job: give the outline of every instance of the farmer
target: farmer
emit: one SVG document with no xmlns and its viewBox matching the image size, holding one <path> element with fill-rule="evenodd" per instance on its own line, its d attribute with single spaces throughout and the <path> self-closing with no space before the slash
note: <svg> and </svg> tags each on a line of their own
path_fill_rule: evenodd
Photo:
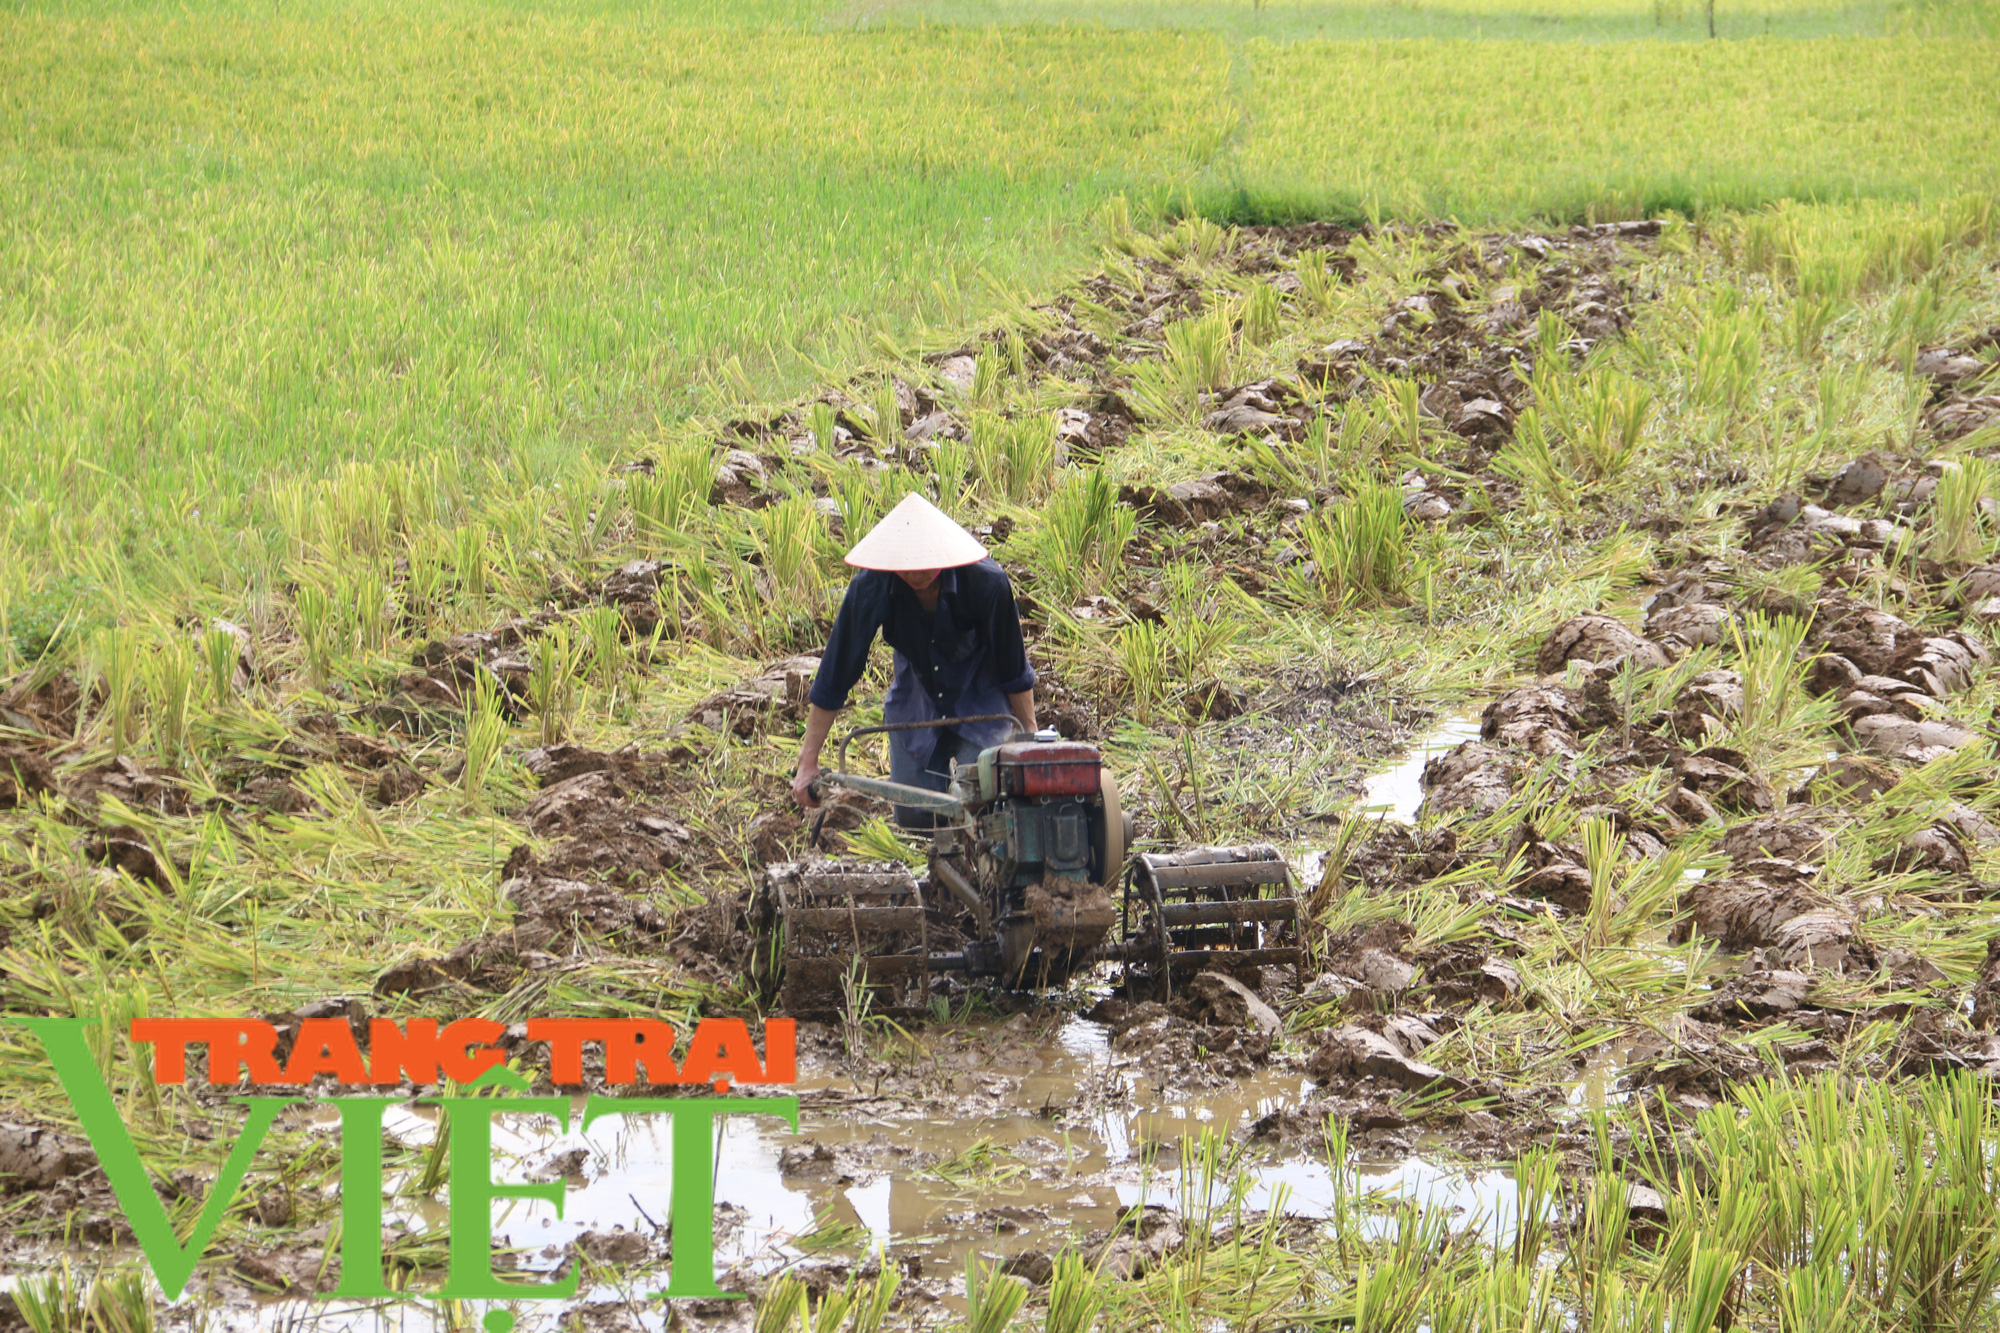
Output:
<svg viewBox="0 0 2000 1333">
<path fill-rule="evenodd" d="M 818 807 L 808 787 L 820 774 L 819 757 L 836 714 L 863 673 L 877 630 L 894 651 L 894 675 L 882 710 L 885 724 L 1011 712 L 1014 720 L 971 724 L 951 729 L 921 728 L 889 733 L 892 781 L 939 792 L 946 790 L 953 760 L 970 765 L 983 748 L 1006 741 L 1015 726 L 1035 731 L 1034 672 L 1027 659 L 1020 622 L 1008 576 L 972 535 L 920 495 L 911 493 L 847 553 L 845 562 L 858 568 L 845 595 L 809 694 L 810 710 L 791 793 L 802 808 Z M 930 813 L 897 806 L 897 822 L 912 829 L 934 825 Z"/>
</svg>

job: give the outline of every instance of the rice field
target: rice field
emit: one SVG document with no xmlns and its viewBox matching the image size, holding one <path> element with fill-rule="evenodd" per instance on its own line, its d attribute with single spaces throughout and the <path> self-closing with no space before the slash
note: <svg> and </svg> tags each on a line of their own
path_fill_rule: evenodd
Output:
<svg viewBox="0 0 2000 1333">
<path fill-rule="evenodd" d="M 1204 24 L 890 23 L 818 8 L 749 10 L 722 24 L 703 7 L 391 11 L 358 5 L 278 11 L 12 6 L 0 19 L 0 450 L 13 508 L 9 581 L 33 585 L 93 550 L 118 549 L 135 577 L 199 566 L 204 582 L 245 579 L 241 562 L 205 563 L 246 527 L 271 532 L 270 485 L 360 461 L 444 456 L 535 471 L 581 454 L 603 463 L 647 448 L 693 413 L 795 392 L 823 369 L 945 347 L 985 315 L 1031 299 L 1093 253 L 1115 198 L 1141 223 L 1190 208 L 1223 218 L 1456 216 L 1469 224 L 1755 207 L 1775 198 L 1923 199 L 1993 184 L 1991 49 L 1971 18 L 1951 34 L 1702 42 L 1362 42 L 1258 36 L 1264 6 L 1211 6 Z"/>
<path fill-rule="evenodd" d="M 1987 1176 L 1996 1054 L 2000 563 L 2000 258 L 1992 6 L 1720 6 L 1716 41 L 1693 6 L 1181 4 L 740 6 L 9 5 L 0 12 L 0 1015 L 83 1017 L 104 1030 L 113 1093 L 186 1222 L 237 1123 L 227 1102 L 159 1084 L 116 1032 L 140 1015 L 761 1016 L 743 964 L 739 897 L 763 863 L 804 854 L 805 828 L 783 800 L 801 726 L 791 688 L 839 604 L 845 544 L 913 489 L 983 533 L 1020 589 L 1044 719 L 1103 745 L 1144 847 L 1269 839 L 1305 870 L 1314 965 L 1264 1046 L 1194 1010 L 1121 1012 L 1083 986 L 1028 1000 L 958 986 L 910 1030 L 859 1010 L 804 1037 L 808 1075 L 934 1119 L 945 1062 L 1049 1020 L 1101 1027 L 1109 1062 L 1218 1095 L 1279 1073 L 1313 1085 L 1262 1122 L 1155 1145 L 1180 1203 L 1120 1210 L 1106 1227 L 1028 1216 L 1047 1266 L 938 1273 L 827 1214 L 759 1270 L 745 1328 L 1981 1328 L 2000 1299 L 2000 1217 Z M 33 1333 L 181 1326 L 118 1262 L 116 1213 L 82 1158 L 25 1154 L 76 1129 L 30 1038 L 0 1027 L 0 1266 Z M 323 1137 L 288 1122 L 220 1229 L 203 1308 L 234 1315 L 325 1288 L 336 1177 Z M 1511 1232 L 1367 1194 L 1360 1164 L 1414 1152 L 1503 1172 L 1519 1202 Z M 1058 1201 L 1108 1180 L 979 1142 L 919 1172 L 977 1198 L 1031 1180 Z M 1358 808 L 1365 779 L 1452 723 L 1413 823 L 1379 823 Z M 1332 1200 L 1310 1219 L 1246 1202 L 1270 1161 L 1322 1169 Z M 412 1218 L 447 1187 L 436 1139 L 386 1150 Z M 445 1251 L 435 1227 L 407 1225 L 385 1247 L 396 1282 L 435 1288 Z M 872 807 L 834 832 L 850 856 L 919 857 Z M 636 1291 L 665 1254 L 623 1260 L 577 1246 L 553 1262 Z M 1037 1132 L 1085 1136 L 1109 1093 L 1081 1088 Z M 476 1313 L 442 1300 L 413 1308 L 456 1330 Z M 879 659 L 849 720 L 875 720 Z"/>
<path fill-rule="evenodd" d="M 89 625 L 16 601 L 7 630 L 23 662 L 7 689 L 0 1004 L 120 1027 L 132 1015 L 205 1012 L 660 1016 L 750 1012 L 732 906 L 760 863 L 798 854 L 803 825 L 777 803 L 797 744 L 784 673 L 819 645 L 839 594 L 841 541 L 917 486 L 991 537 L 1022 591 L 1048 719 L 1104 743 L 1146 846 L 1268 838 L 1317 860 L 1312 984 L 1280 992 L 1285 1043 L 1263 1056 L 1320 1084 L 1274 1141 L 1196 1135 L 1177 1150 L 1207 1203 L 1073 1244 L 1042 1286 L 975 1269 L 962 1288 L 867 1269 L 858 1239 L 829 1222 L 795 1274 L 757 1277 L 767 1327 L 883 1302 L 901 1323 L 1049 1321 L 1134 1329 L 1210 1316 L 1257 1326 L 1530 1328 L 1712 1325 L 1883 1328 L 1984 1319 L 1997 1232 L 1970 1163 L 1991 1116 L 1976 1084 L 1992 1019 L 1993 677 L 1986 597 L 2000 536 L 1982 509 L 1994 441 L 1995 207 L 1970 195 L 1943 205 L 1799 206 L 1691 224 L 1537 232 L 1116 227 L 1090 276 L 955 356 L 843 380 L 717 438 L 683 432 L 633 468 L 580 459 L 548 475 L 392 458 L 277 486 L 268 580 L 238 594 L 189 582 Z M 1503 1163 L 1528 1219 L 1506 1237 L 1366 1195 L 1347 1164 L 1426 1135 L 1436 1151 Z M 809 1039 L 805 1065 L 923 1108 L 938 1047 L 996 1023 L 1005 998 L 968 991 L 914 1032 L 866 1020 Z M 311 1289 L 333 1166 L 303 1128 L 280 1128 L 290 1220 L 232 1213 L 221 1245 L 294 1299 Z M 116 1057 L 114 1088 L 158 1170 L 208 1171 L 230 1114 Z M 1436 766 L 1413 828 L 1378 827 L 1354 810 L 1358 780 L 1439 719 L 1486 700 L 1489 729 Z M 47 1263 L 65 1228 L 110 1226 L 86 1179 L 60 1178 L 4 1201 L 16 1269 Z M 1309 1223 L 1245 1205 L 1246 1172 L 1268 1151 L 1326 1160 L 1337 1202 Z M 8 1121 L 65 1130 L 66 1114 L 26 1037 L 0 1037 Z M 1164 1015 L 1166 1044 L 1126 1057 L 1165 1072 L 1204 1068 L 1231 1030 Z M 396 1234 L 389 1261 L 415 1287 L 435 1278 L 442 1242 L 421 1228 Z M 879 814 L 845 826 L 850 855 L 913 856 Z M 430 1148 L 399 1142 L 389 1159 L 419 1196 L 439 1186 Z M 1422 1063 L 1353 1063 L 1382 1031 L 1424 1042 Z M 1419 981 L 1356 981 L 1371 954 Z M 1072 1017 L 1096 996 L 1072 991 L 1040 1002 Z"/>
</svg>

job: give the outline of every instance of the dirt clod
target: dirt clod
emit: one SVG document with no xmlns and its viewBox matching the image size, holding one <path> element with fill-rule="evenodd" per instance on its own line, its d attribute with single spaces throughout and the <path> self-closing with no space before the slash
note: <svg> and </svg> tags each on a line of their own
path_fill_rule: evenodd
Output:
<svg viewBox="0 0 2000 1333">
<path fill-rule="evenodd" d="M 1181 992 L 1191 1011 L 1188 1016 L 1209 1025 L 1251 1028 L 1274 1038 L 1282 1033 L 1283 1021 L 1273 1009 L 1239 980 L 1224 973 L 1206 971 L 1197 974 L 1189 980 Z"/>
</svg>

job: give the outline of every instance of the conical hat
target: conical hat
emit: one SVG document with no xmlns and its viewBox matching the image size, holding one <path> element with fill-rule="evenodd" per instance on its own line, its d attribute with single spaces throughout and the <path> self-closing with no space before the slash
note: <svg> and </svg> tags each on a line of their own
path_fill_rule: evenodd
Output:
<svg viewBox="0 0 2000 1333">
<path fill-rule="evenodd" d="M 846 563 L 862 569 L 881 571 L 904 571 L 951 568 L 971 564 L 985 558 L 988 551 L 966 530 L 922 496 L 912 492 L 887 514 L 845 555 Z"/>
</svg>

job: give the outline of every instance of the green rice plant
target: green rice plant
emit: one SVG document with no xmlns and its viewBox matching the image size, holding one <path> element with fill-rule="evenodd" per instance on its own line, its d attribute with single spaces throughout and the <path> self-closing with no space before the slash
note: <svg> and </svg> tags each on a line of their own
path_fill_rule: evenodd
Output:
<svg viewBox="0 0 2000 1333">
<path fill-rule="evenodd" d="M 138 734 L 138 695 L 142 682 L 142 657 L 136 632 L 123 628 L 106 628 L 93 637 L 89 658 L 101 695 L 103 716 L 109 723 L 113 754 L 121 754 L 136 742 Z"/>
<path fill-rule="evenodd" d="M 267 498 L 267 505 L 286 542 L 288 555 L 296 560 L 312 552 L 318 541 L 320 512 L 310 482 L 303 478 L 286 478 L 272 482 Z"/>
<path fill-rule="evenodd" d="M 476 614 L 484 614 L 489 590 L 487 554 L 488 550 L 488 530 L 484 523 L 475 522 L 460 527 L 452 535 L 452 551 L 453 571 L 459 595 Z"/>
<path fill-rule="evenodd" d="M 1356 1333 L 1415 1333 L 1424 1326 L 1424 1312 L 1438 1294 L 1447 1288 L 1455 1267 L 1436 1262 L 1434 1257 L 1448 1252 L 1451 1244 L 1443 1209 L 1423 1209 L 1406 1202 L 1394 1211 L 1395 1228 L 1386 1247 L 1358 1265 L 1353 1283 L 1353 1327 Z"/>
<path fill-rule="evenodd" d="M 1874 1321 L 1865 1319 L 1861 1314 L 1857 1291 L 1847 1274 L 1825 1266 L 1798 1267 L 1775 1275 L 1774 1303 L 1778 1329 L 1783 1333 L 1847 1333 L 1879 1327 Z"/>
<path fill-rule="evenodd" d="M 362 651 L 376 651 L 387 647 L 393 628 L 388 612 L 389 584 L 386 574 L 367 565 L 342 574 L 337 583 L 335 595 L 343 606 L 351 607 L 354 639 Z"/>
<path fill-rule="evenodd" d="M 1100 468 L 1068 474 L 1043 506 L 1041 523 L 1022 546 L 1036 565 L 1039 588 L 1043 587 L 1064 606 L 1080 597 L 1101 592 L 1114 580 L 1137 528 L 1137 512 L 1118 502 L 1118 488 Z"/>
<path fill-rule="evenodd" d="M 1574 512 L 1577 504 L 1575 482 L 1556 450 L 1556 442 L 1547 428 L 1539 407 L 1531 405 L 1520 410 L 1508 441 L 1494 457 L 1495 470 L 1518 481 L 1535 493 L 1541 501 L 1560 513 Z"/>
<path fill-rule="evenodd" d="M 447 618 L 455 572 L 454 543 L 434 528 L 412 540 L 407 549 L 407 573 L 401 588 L 402 613 L 412 629 L 421 634 L 432 632 L 441 626 Z"/>
<path fill-rule="evenodd" d="M 1828 439 L 1848 422 L 1865 393 L 1866 367 L 1858 366 L 1846 371 L 1830 364 L 1821 373 L 1816 383 L 1815 398 L 1815 435 Z"/>
<path fill-rule="evenodd" d="M 872 861 L 898 862 L 913 866 L 923 866 L 926 861 L 926 853 L 917 848 L 899 832 L 896 826 L 884 818 L 876 817 L 867 820 L 846 835 L 851 852 L 856 856 Z"/>
<path fill-rule="evenodd" d="M 856 1277 L 856 1297 L 849 1333 L 881 1333 L 888 1319 L 900 1281 L 900 1273 L 897 1265 L 878 1255 L 878 1273 L 873 1282 L 864 1284 L 864 1279 Z"/>
<path fill-rule="evenodd" d="M 1941 340 L 1965 315 L 1966 303 L 1949 288 L 1947 271 L 1937 270 L 1923 281 L 1905 286 L 1890 298 L 1877 343 L 1877 352 L 1907 375 L 1911 373 L 1917 352 L 1922 346 Z"/>
<path fill-rule="evenodd" d="M 1946 466 L 1934 493 L 1925 545 L 1927 555 L 1941 563 L 1951 564 L 1980 561 L 1988 556 L 1994 547 L 1993 527 L 1984 509 L 1996 478 L 1994 468 L 1987 459 L 1967 455 Z"/>
<path fill-rule="evenodd" d="M 379 465 L 364 462 L 350 463 L 319 486 L 320 530 L 327 545 L 361 553 L 376 553 L 385 550 L 392 524 L 390 500 L 383 487 L 384 474 L 399 472 L 392 461 Z"/>
<path fill-rule="evenodd" d="M 1160 570 L 1166 593 L 1165 619 L 1160 629 L 1173 677 L 1192 686 L 1202 678 L 1214 678 L 1219 658 L 1243 634 L 1244 621 L 1223 590 L 1230 585 L 1218 585 L 1200 565 L 1179 561 Z"/>
<path fill-rule="evenodd" d="M 1694 396 L 1698 402 L 1715 407 L 1743 407 L 1755 399 L 1761 362 L 1760 313 L 1756 308 L 1738 309 L 1732 300 L 1718 300 L 1697 330 L 1694 345 Z M 1733 289 L 1726 288 L 1722 291 L 1733 298 Z"/>
<path fill-rule="evenodd" d="M 1327 458 L 1331 433 L 1329 416 L 1322 412 L 1314 417 L 1307 429 L 1306 439 L 1296 453 L 1283 448 L 1272 438 L 1246 437 L 1244 444 L 1245 468 L 1250 474 L 1286 495 L 1305 496 L 1317 490 L 1321 461 Z"/>
<path fill-rule="evenodd" d="M 1400 489 L 1390 484 L 1370 479 L 1360 482 L 1347 502 L 1327 506 L 1311 516 L 1300 528 L 1318 577 L 1319 587 L 1329 608 L 1339 609 L 1357 601 L 1382 604 L 1400 596 L 1408 566 L 1408 533 Z"/>
<path fill-rule="evenodd" d="M 1564 444 L 1562 462 L 1572 484 L 1614 480 L 1623 474 L 1637 456 L 1653 404 L 1651 392 L 1641 381 L 1604 367 L 1581 376 L 1559 373 L 1545 362 L 1538 366 L 1533 380 L 1538 429 L 1545 423 Z"/>
<path fill-rule="evenodd" d="M 1194 425 L 1198 397 L 1183 392 L 1172 368 L 1164 361 L 1144 360 L 1131 368 L 1131 385 L 1128 400 L 1141 419 L 1159 425 Z"/>
<path fill-rule="evenodd" d="M 902 412 L 893 381 L 887 381 L 877 388 L 873 407 L 875 439 L 878 445 L 887 448 L 894 448 L 902 443 L 904 436 Z"/>
<path fill-rule="evenodd" d="M 1099 220 L 1109 245 L 1120 254 L 1133 254 L 1141 241 L 1151 238 L 1142 238 L 1134 228 L 1130 203 L 1123 193 L 1111 195 L 1103 206 Z"/>
<path fill-rule="evenodd" d="M 775 605 L 789 605 L 809 612 L 821 602 L 828 583 L 825 567 L 829 544 L 826 522 L 809 495 L 798 495 L 758 512 L 756 532 L 759 550 Z"/>
<path fill-rule="evenodd" d="M 614 514 L 609 488 L 591 472 L 572 477 L 560 492 L 563 526 L 571 558 L 579 564 L 588 566 L 596 558 L 609 536 Z"/>
<path fill-rule="evenodd" d="M 1324 442 L 1316 442 L 1309 429 L 1305 456 L 1314 468 L 1320 489 L 1333 484 L 1338 476 L 1374 468 L 1381 463 L 1394 437 L 1393 425 L 1386 415 L 1386 404 L 1378 401 L 1354 400 L 1342 406 L 1337 437 L 1330 430 Z"/>
<path fill-rule="evenodd" d="M 823 400 L 812 402 L 808 412 L 807 422 L 816 448 L 823 454 L 831 455 L 836 445 L 836 422 L 837 412 L 833 405 Z"/>
<path fill-rule="evenodd" d="M 1474 1271 L 1439 1293 L 1430 1315 L 1429 1327 L 1437 1333 L 1481 1333 L 1485 1330 L 1547 1330 L 1552 1333 L 1564 1327 L 1564 1312 L 1560 1306 L 1555 1272 L 1548 1269 L 1525 1269 L 1504 1265 L 1483 1271 Z M 1592 1313 L 1601 1315 L 1606 1307 L 1600 1292 Z"/>
<path fill-rule="evenodd" d="M 1296 269 L 1300 284 L 1300 294 L 1313 312 L 1323 314 L 1333 309 L 1338 299 L 1339 276 L 1327 263 L 1327 251 L 1319 248 L 1302 252 L 1298 257 Z"/>
<path fill-rule="evenodd" d="M 930 470 L 935 484 L 938 506 L 948 513 L 958 510 L 965 502 L 966 490 L 972 475 L 971 451 L 963 441 L 940 440 L 930 455 Z"/>
<path fill-rule="evenodd" d="M 207 672 L 212 703 L 218 709 L 228 707 L 236 698 L 236 677 L 242 658 L 242 648 L 235 633 L 212 625 L 202 634 L 201 653 Z"/>
<path fill-rule="evenodd" d="M 1835 298 L 1825 295 L 1807 295 L 1802 292 L 1792 303 L 1787 316 L 1785 341 L 1794 354 L 1805 360 L 1817 360 L 1826 333 L 1838 311 Z"/>
<path fill-rule="evenodd" d="M 639 533 L 654 544 L 664 537 L 692 532 L 698 517 L 707 512 L 716 467 L 714 450 L 706 441 L 692 440 L 675 443 L 663 450 L 650 475 L 635 471 L 626 483 L 628 501 Z M 819 423 L 819 409 L 827 409 L 830 442 L 831 408 L 825 403 L 814 404 L 815 431 Z"/>
<path fill-rule="evenodd" d="M 1600 946 L 1609 942 L 1609 922 L 1616 907 L 1616 887 L 1625 838 L 1615 833 L 1611 820 L 1594 816 L 1583 823 L 1585 866 L 1589 874 L 1591 895 L 1585 937 L 1587 944 Z"/>
<path fill-rule="evenodd" d="M 1558 313 L 1545 307 L 1538 313 L 1535 328 L 1530 341 L 1533 371 L 1538 373 L 1569 365 L 1569 346 L 1575 336 L 1573 329 Z"/>
<path fill-rule="evenodd" d="M 786 1273 L 767 1286 L 756 1302 L 756 1312 L 753 1324 L 754 1333 L 799 1333 L 805 1326 L 808 1310 L 808 1289 L 803 1281 Z"/>
<path fill-rule="evenodd" d="M 968 1255 L 965 1284 L 966 1325 L 967 1333 L 1004 1333 L 1027 1298 L 1028 1289 L 1025 1284 L 983 1264 L 976 1255 Z"/>
<path fill-rule="evenodd" d="M 85 1305 L 68 1260 L 64 1259 L 51 1273 L 41 1278 L 29 1277 L 22 1280 L 14 1290 L 14 1305 L 32 1333 L 87 1333 L 89 1326 Z"/>
<path fill-rule="evenodd" d="M 1281 307 L 1278 293 L 1268 280 L 1259 280 L 1252 285 L 1243 302 L 1241 318 L 1242 341 L 1249 346 L 1262 346 L 1276 339 L 1281 331 Z"/>
<path fill-rule="evenodd" d="M 143 665 L 149 717 L 155 748 L 168 762 L 178 762 L 187 748 L 197 673 L 197 665 L 191 641 L 180 635 L 170 635 L 146 656 Z"/>
<path fill-rule="evenodd" d="M 1626 1255 L 1631 1241 L 1629 1187 L 1621 1175 L 1602 1167 L 1590 1178 L 1587 1188 L 1580 1189 L 1580 1206 L 1574 1209 L 1580 1224 L 1572 1233 L 1565 1251 L 1578 1290 L 1590 1298 L 1604 1279 L 1613 1276 Z"/>
<path fill-rule="evenodd" d="M 1525 1149 L 1516 1161 L 1513 1174 L 1517 1192 L 1516 1225 L 1510 1248 L 1511 1265 L 1518 1270 L 1531 1270 L 1539 1265 L 1543 1253 L 1550 1243 L 1556 1207 L 1560 1194 L 1559 1162 L 1554 1152 L 1544 1146 Z"/>
<path fill-rule="evenodd" d="M 1168 645 L 1155 622 L 1140 620 L 1119 627 L 1115 652 L 1116 661 L 1131 697 L 1135 716 L 1142 724 L 1150 723 L 1153 710 L 1166 695 L 1169 677 Z"/>
<path fill-rule="evenodd" d="M 1229 233 L 1207 217 L 1195 215 L 1184 218 L 1159 240 L 1160 251 L 1167 259 L 1191 259 L 1200 267 L 1210 266 L 1227 251 Z"/>
<path fill-rule="evenodd" d="M 57 1269 L 42 1279 L 25 1278 L 14 1291 L 15 1306 L 32 1333 L 152 1333 L 157 1326 L 156 1313 L 146 1273 L 139 1266 L 106 1272 L 94 1278 L 87 1289 L 81 1290 L 66 1258 Z"/>
<path fill-rule="evenodd" d="M 982 348 L 975 358 L 973 379 L 969 392 L 970 403 L 976 408 L 998 407 L 1001 394 L 1001 356 L 992 345 Z"/>
<path fill-rule="evenodd" d="M 872 470 L 857 468 L 843 468 L 835 474 L 830 483 L 830 490 L 839 510 L 843 535 L 849 543 L 857 541 L 908 494 L 921 489 L 921 477 L 905 469 Z"/>
<path fill-rule="evenodd" d="M 1010 420 L 987 412 L 973 416 L 969 450 L 972 470 L 985 494 L 993 500 L 1019 504 L 1038 502 L 1049 494 L 1057 474 L 1054 420 L 1051 416 L 1033 415 Z"/>
<path fill-rule="evenodd" d="M 299 635 L 305 647 L 309 674 L 315 687 L 323 688 L 332 677 L 334 664 L 343 657 L 351 642 L 346 611 L 342 601 L 316 580 L 315 571 L 302 575 L 294 597 L 294 609 Z"/>
<path fill-rule="evenodd" d="M 56 575 L 22 596 L 9 589 L 0 595 L 6 599 L 0 610 L 5 615 L 4 636 L 23 662 L 32 663 L 60 653 L 81 635 L 91 619 L 86 608 L 94 590 L 88 581 L 75 575 Z M 10 558 L 6 566 L 12 570 L 25 567 Z"/>
<path fill-rule="evenodd" d="M 95 1333 L 152 1333 L 157 1324 L 151 1286 L 146 1274 L 135 1266 L 99 1276 L 92 1285 L 87 1303 Z"/>
<path fill-rule="evenodd" d="M 1018 381 L 1025 379 L 1028 371 L 1026 343 L 1019 329 L 1010 326 L 1006 331 L 1003 341 L 1008 372 Z"/>
<path fill-rule="evenodd" d="M 1799 656 L 1808 626 L 1806 619 L 1783 615 L 1769 616 L 1753 609 L 1740 621 L 1729 622 L 1728 629 L 1735 656 L 1735 667 L 1742 679 L 1744 692 L 1743 709 L 1732 732 L 1740 737 L 1784 730 L 1801 700 L 1804 665 Z"/>
<path fill-rule="evenodd" d="M 1235 375 L 1234 321 L 1228 308 L 1217 305 L 1202 315 L 1175 320 L 1164 327 L 1164 355 L 1157 361 L 1143 361 L 1132 367 L 1132 401 L 1143 417 L 1156 422 L 1192 424 L 1200 414 L 1204 395 L 1228 386 Z"/>
<path fill-rule="evenodd" d="M 1190 403 L 1197 401 L 1200 393 L 1225 388 L 1234 376 L 1233 328 L 1229 310 L 1218 306 L 1201 316 L 1174 321 L 1166 326 L 1164 364 L 1174 384 Z"/>
<path fill-rule="evenodd" d="M 567 626 L 558 625 L 550 628 L 535 645 L 529 676 L 529 698 L 539 720 L 540 743 L 545 746 L 555 745 L 565 737 L 576 703 L 576 671 L 582 651 L 572 642 Z"/>
<path fill-rule="evenodd" d="M 1370 375 L 1380 394 L 1379 414 L 1391 432 L 1391 437 L 1407 454 L 1420 457 L 1422 451 L 1423 417 L 1421 405 L 1422 385 L 1412 377 L 1386 375 L 1371 371 Z"/>
<path fill-rule="evenodd" d="M 1089 1333 L 1106 1301 L 1106 1294 L 1096 1274 L 1075 1250 L 1067 1250 L 1056 1258 L 1049 1283 L 1044 1324 L 1044 1333 Z"/>
<path fill-rule="evenodd" d="M 1869 277 L 1867 255 L 1859 249 L 1849 248 L 1832 254 L 1818 255 L 1797 270 L 1797 290 L 1800 301 L 1831 303 L 1850 299 L 1863 287 Z"/>
<path fill-rule="evenodd" d="M 482 672 L 465 698 L 463 725 L 464 755 L 462 785 L 468 800 L 476 804 L 483 798 L 486 782 L 507 735 L 507 724 L 498 698 L 498 686 L 491 674 Z"/>
<path fill-rule="evenodd" d="M 577 618 L 582 631 L 584 648 L 588 656 L 590 677 L 598 687 L 607 692 L 615 691 L 620 684 L 628 663 L 623 637 L 623 620 L 617 608 L 609 605 L 598 605 L 583 611 Z"/>
</svg>

